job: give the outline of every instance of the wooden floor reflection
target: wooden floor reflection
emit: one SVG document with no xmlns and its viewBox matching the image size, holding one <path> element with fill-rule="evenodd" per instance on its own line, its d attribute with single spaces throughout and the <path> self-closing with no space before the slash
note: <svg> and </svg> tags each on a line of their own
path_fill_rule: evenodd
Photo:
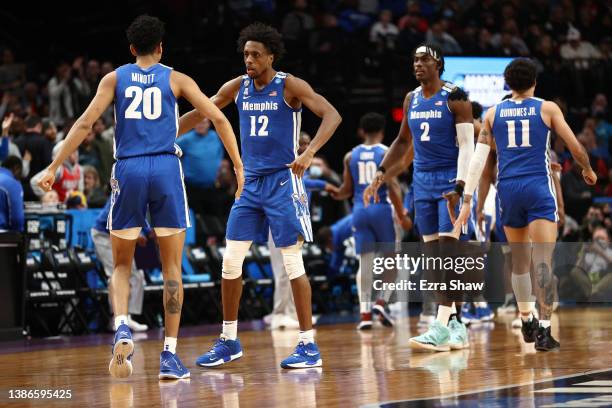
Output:
<svg viewBox="0 0 612 408">
<path fill-rule="evenodd" d="M 407 347 L 408 339 L 417 332 L 414 320 L 405 320 L 394 330 L 378 327 L 369 333 L 356 332 L 354 324 L 328 325 L 317 328 L 317 338 L 324 360 L 324 368 L 289 371 L 279 368 L 279 362 L 290 353 L 295 345 L 296 336 L 294 332 L 249 331 L 240 333 L 245 354 L 242 359 L 216 369 L 200 369 L 193 365 L 195 358 L 210 347 L 214 336 L 179 338 L 179 356 L 190 369 L 193 377 L 187 382 L 158 382 L 160 342 L 147 340 L 137 342 L 134 360 L 135 372 L 128 380 L 112 380 L 107 373 L 110 345 L 6 354 L 0 356 L 3 369 L 0 378 L 0 388 L 4 394 L 8 389 L 71 389 L 73 398 L 68 401 L 22 401 L 9 403 L 5 396 L 0 402 L 4 406 L 153 407 L 157 406 L 176 407 L 348 407 L 387 401 L 446 396 L 461 393 L 515 384 L 528 384 L 544 379 L 611 367 L 612 359 L 609 349 L 612 318 L 609 308 L 567 309 L 556 314 L 553 324 L 563 347 L 558 352 L 536 353 L 533 346 L 522 343 L 519 331 L 510 329 L 510 320 L 470 329 L 471 347 L 467 350 L 433 354 L 411 352 Z M 531 394 L 528 387 L 524 398 Z"/>
</svg>

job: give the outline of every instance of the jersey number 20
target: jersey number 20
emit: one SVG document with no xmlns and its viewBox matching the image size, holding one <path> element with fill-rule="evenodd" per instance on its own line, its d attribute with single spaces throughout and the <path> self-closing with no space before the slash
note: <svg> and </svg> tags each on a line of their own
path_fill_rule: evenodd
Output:
<svg viewBox="0 0 612 408">
<path fill-rule="evenodd" d="M 145 119 L 154 120 L 161 116 L 162 106 L 162 101 L 161 90 L 157 87 L 146 88 L 144 91 L 139 86 L 130 86 L 125 89 L 125 98 L 133 98 L 125 112 L 125 119 L 141 119 L 144 114 Z M 142 112 L 139 110 L 142 102 Z"/>
</svg>

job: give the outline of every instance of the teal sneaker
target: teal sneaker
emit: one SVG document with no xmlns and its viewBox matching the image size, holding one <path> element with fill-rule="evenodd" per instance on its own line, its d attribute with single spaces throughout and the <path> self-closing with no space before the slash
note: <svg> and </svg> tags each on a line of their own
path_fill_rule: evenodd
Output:
<svg viewBox="0 0 612 408">
<path fill-rule="evenodd" d="M 421 335 L 411 338 L 409 342 L 410 347 L 416 351 L 450 351 L 450 347 L 449 343 L 450 337 L 450 329 L 439 322 L 436 319 L 430 326 L 427 332 Z"/>
<path fill-rule="evenodd" d="M 459 322 L 453 317 L 449 322 L 448 327 L 450 334 L 450 338 L 448 342 L 449 345 L 452 350 L 457 350 L 464 349 L 469 347 L 468 337 L 466 325 Z"/>
</svg>

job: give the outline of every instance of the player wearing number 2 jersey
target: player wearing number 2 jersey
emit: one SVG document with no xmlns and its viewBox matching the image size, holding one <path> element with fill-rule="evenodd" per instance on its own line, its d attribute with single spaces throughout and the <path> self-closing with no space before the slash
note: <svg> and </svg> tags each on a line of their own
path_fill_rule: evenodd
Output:
<svg viewBox="0 0 612 408">
<path fill-rule="evenodd" d="M 455 225 L 458 229 L 468 218 L 471 197 L 480 178 L 491 147 L 497 150 L 498 168 L 498 191 L 501 210 L 501 220 L 512 254 L 512 284 L 522 321 L 522 331 L 525 342 L 534 342 L 537 350 L 546 351 L 558 348 L 559 344 L 551 335 L 550 320 L 554 295 L 554 281 L 551 265 L 554 246 L 557 236 L 557 205 L 551 172 L 549 152 L 551 129 L 565 142 L 575 160 L 583 169 L 582 173 L 586 184 L 594 185 L 597 178 L 590 166 L 588 155 L 567 124 L 559 107 L 554 103 L 534 97 L 537 68 L 530 59 L 519 58 L 512 61 L 504 71 L 505 81 L 512 91 L 512 97 L 498 104 L 487 111 L 476 149 L 469 166 L 465 189 L 465 197 L 460 214 Z M 535 291 L 540 307 L 540 322 L 530 313 L 533 309 L 530 270 L 533 264 L 536 285 Z"/>
<path fill-rule="evenodd" d="M 312 331 L 311 289 L 303 264 L 301 246 L 304 240 L 312 240 L 307 194 L 302 181 L 303 172 L 309 167 L 314 155 L 330 138 L 342 119 L 331 104 L 302 80 L 285 73 L 275 71 L 273 65 L 281 56 L 284 49 L 281 36 L 275 28 L 259 23 L 255 23 L 242 30 L 238 42 L 238 49 L 244 59 L 247 74 L 226 82 L 212 99 L 220 109 L 235 101 L 238 108 L 242 151 L 245 168 L 245 187 L 243 195 L 232 206 L 227 226 L 225 252 L 223 257 L 222 278 L 223 327 L 221 336 L 209 351 L 198 358 L 196 364 L 203 367 L 215 366 L 229 362 L 242 356 L 242 349 L 237 336 L 237 319 L 242 287 L 242 265 L 253 240 L 264 240 L 268 235 L 268 224 L 275 244 L 281 250 L 284 266 L 290 280 L 300 327 L 299 343 L 294 352 L 280 364 L 284 368 L 304 368 L 320 366 L 322 362 Z M 303 104 L 323 120 L 309 147 L 299 157 L 297 153 Z M 186 123 L 192 126 L 199 120 L 198 115 L 190 113 Z"/>
<path fill-rule="evenodd" d="M 474 138 L 472 111 L 471 104 L 463 90 L 439 78 L 444 70 L 444 60 L 440 48 L 430 45 L 421 45 L 415 50 L 413 67 L 416 79 L 420 82 L 420 86 L 407 94 L 404 103 L 404 115 L 398 136 L 391 146 L 379 168 L 374 180 L 364 193 L 364 201 L 368 201 L 370 197 L 387 178 L 400 174 L 405 164 L 404 157 L 413 155 L 414 172 L 413 183 L 416 224 L 425 244 L 424 249 L 428 254 L 439 253 L 441 243 L 457 240 L 458 236 L 453 233 L 452 219 L 462 193 L 468 163 L 473 152 Z M 442 351 L 468 347 L 466 327 L 454 316 L 459 308 L 454 306 L 447 293 L 437 293 L 439 304 L 437 318 L 426 333 L 410 340 L 410 346 L 419 349 Z M 439 274 L 433 278 L 440 282 L 448 278 Z M 437 272 L 432 270 L 428 274 Z"/>
<path fill-rule="evenodd" d="M 160 359 L 159 379 L 187 378 L 191 375 L 175 354 L 183 294 L 181 275 L 181 260 L 185 231 L 189 224 L 187 200 L 179 158 L 181 151 L 174 143 L 179 128 L 177 98 L 184 97 L 203 115 L 213 122 L 235 166 L 238 182 L 237 198 L 241 192 L 243 183 L 242 166 L 235 137 L 229 123 L 223 114 L 200 90 L 191 78 L 160 64 L 164 26 L 158 18 L 140 15 L 128 28 L 127 33 L 130 49 L 137 61 L 133 64 L 124 65 L 103 78 L 91 103 L 71 129 L 60 152 L 49 167 L 39 183 L 42 188 L 48 190 L 53 183 L 55 171 L 68 155 L 79 146 L 96 120 L 114 100 L 116 124 L 114 151 L 117 161 L 113 169 L 111 183 L 112 193 L 108 224 L 111 235 L 114 264 L 111 295 L 115 317 L 115 334 L 109 371 L 113 377 L 126 377 L 132 374 L 132 357 L 134 346 L 127 320 L 130 275 L 136 240 L 149 211 L 158 239 L 164 278 L 165 340 Z"/>
</svg>

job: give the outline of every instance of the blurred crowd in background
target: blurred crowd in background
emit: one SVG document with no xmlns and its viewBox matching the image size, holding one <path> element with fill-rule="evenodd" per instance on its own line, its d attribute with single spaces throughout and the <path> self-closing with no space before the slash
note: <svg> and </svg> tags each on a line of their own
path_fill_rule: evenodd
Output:
<svg viewBox="0 0 612 408">
<path fill-rule="evenodd" d="M 390 144 L 399 126 L 391 111 L 400 105 L 406 92 L 416 86 L 411 67 L 412 50 L 424 41 L 439 45 L 447 55 L 500 56 L 528 56 L 535 60 L 540 70 L 536 95 L 559 103 L 575 133 L 589 152 L 600 181 L 594 187 L 585 186 L 565 147 L 553 138 L 553 148 L 563 170 L 562 179 L 566 216 L 563 239 L 592 239 L 593 228 L 602 225 L 610 232 L 612 221 L 605 197 L 612 197 L 612 124 L 609 104 L 612 43 L 612 2 L 603 0 L 416 1 L 394 0 L 297 0 L 290 2 L 270 0 L 230 0 L 222 2 L 153 2 L 151 7 L 168 23 L 164 61 L 194 76 L 210 95 L 223 82 L 243 72 L 242 61 L 234 46 L 239 30 L 254 19 L 275 25 L 283 33 L 288 53 L 276 67 L 302 77 L 333 102 L 345 119 L 342 126 L 317 160 L 315 174 L 336 185 L 340 180 L 343 154 L 358 143 L 355 126 L 360 115 L 373 109 L 390 117 L 385 140 Z M 110 191 L 108 183 L 113 162 L 113 112 L 111 108 L 98 120 L 77 152 L 67 159 L 53 191 L 45 194 L 31 187 L 31 178 L 50 163 L 59 143 L 95 94 L 100 78 L 121 64 L 131 62 L 125 43 L 111 41 L 123 36 L 123 20 L 107 22 L 114 32 L 96 52 L 111 48 L 116 52 L 92 56 L 101 32 L 85 31 L 62 56 L 57 47 L 62 42 L 51 34 L 50 59 L 29 50 L 27 41 L 8 36 L 5 28 L 0 39 L 0 116 L 3 120 L 0 160 L 22 184 L 26 201 L 63 202 L 70 208 L 102 208 Z M 225 221 L 237 186 L 217 134 L 207 119 L 177 141 L 185 154 L 183 160 L 190 204 L 197 213 L 209 213 Z M 329 225 L 346 213 L 346 205 L 332 201 L 324 191 L 313 194 L 313 226 Z M 305 116 L 304 130 L 314 132 L 319 121 Z M 93 47 L 74 51 L 75 45 L 90 40 Z M 133 6 L 133 15 L 125 15 L 126 22 L 141 11 L 140 6 Z M 86 12 L 80 21 L 94 21 L 93 12 Z M 226 110 L 236 129 L 235 112 Z"/>
</svg>

